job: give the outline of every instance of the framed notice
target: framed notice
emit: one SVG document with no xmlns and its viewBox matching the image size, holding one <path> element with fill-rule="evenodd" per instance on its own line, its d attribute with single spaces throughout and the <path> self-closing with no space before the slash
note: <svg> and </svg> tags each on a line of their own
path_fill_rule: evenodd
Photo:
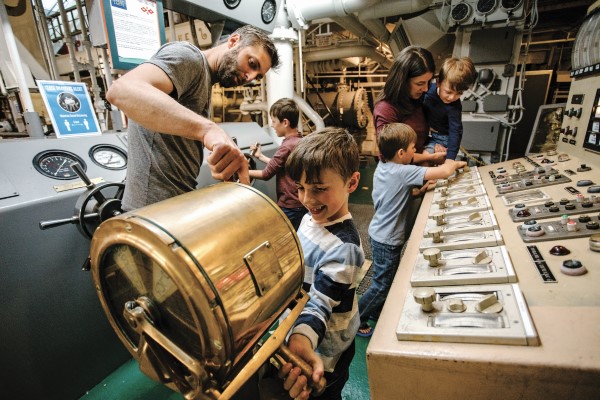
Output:
<svg viewBox="0 0 600 400">
<path fill-rule="evenodd" d="M 57 137 L 67 137 L 89 135 L 101 135 L 101 130 L 98 123 L 87 87 L 85 83 L 77 82 L 51 81 L 37 80 L 39 90 L 51 119 L 52 124 Z"/>
<path fill-rule="evenodd" d="M 162 1 L 144 0 L 102 0 L 104 18 L 113 69 L 129 70 L 149 59 L 166 41 Z"/>
</svg>

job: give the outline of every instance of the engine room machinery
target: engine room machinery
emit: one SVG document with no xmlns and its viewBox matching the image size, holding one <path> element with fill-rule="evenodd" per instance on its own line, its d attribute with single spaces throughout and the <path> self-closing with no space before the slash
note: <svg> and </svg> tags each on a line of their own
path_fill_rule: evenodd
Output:
<svg viewBox="0 0 600 400">
<path fill-rule="evenodd" d="M 20 139 L 0 140 L 0 300 L 3 305 L 0 316 L 5 322 L 0 329 L 0 351 L 4 357 L 0 360 L 1 390 L 14 398 L 39 398 L 60 400 L 80 397 L 131 357 L 114 334 L 103 312 L 89 272 L 81 272 L 89 255 L 90 238 L 100 223 L 120 213 L 120 201 L 127 163 L 127 133 L 105 133 L 101 135 L 56 139 Z M 223 128 L 236 139 L 243 152 L 248 153 L 250 144 L 261 142 L 263 153 L 271 157 L 277 147 L 270 136 L 255 123 L 223 124 Z M 275 179 L 253 182 L 253 188 L 275 199 Z M 199 187 L 214 183 L 207 166 L 203 166 L 198 179 Z M 82 180 L 72 166 L 76 161 L 90 181 Z M 241 220 L 236 223 L 241 226 L 245 221 Z M 265 168 L 259 161 L 258 168 Z"/>
<path fill-rule="evenodd" d="M 186 399 L 228 399 L 276 352 L 287 361 L 292 355 L 282 342 L 309 298 L 301 289 L 304 273 L 302 250 L 292 225 L 277 205 L 262 193 L 248 186 L 232 183 L 221 183 L 124 214 L 102 223 L 92 238 L 90 254 L 93 278 L 100 300 L 113 328 L 145 374 L 182 393 Z M 252 351 L 261 338 L 291 303 L 291 311 L 256 353 Z"/>
</svg>

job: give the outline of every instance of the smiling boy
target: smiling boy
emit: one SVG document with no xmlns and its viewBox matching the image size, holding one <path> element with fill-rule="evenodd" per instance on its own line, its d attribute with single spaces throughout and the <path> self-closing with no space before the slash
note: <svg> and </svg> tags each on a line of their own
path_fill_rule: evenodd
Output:
<svg viewBox="0 0 600 400">
<path fill-rule="evenodd" d="M 349 194 L 356 190 L 360 179 L 358 146 L 352 136 L 342 128 L 326 128 L 304 137 L 286 161 L 286 172 L 296 183 L 300 200 L 309 211 L 304 217 L 298 232 L 305 259 L 305 274 L 303 288 L 310 294 L 310 299 L 295 324 L 288 342 L 289 349 L 308 362 L 313 368 L 312 380 L 317 383 L 323 374 L 327 381 L 327 389 L 318 399 L 341 399 L 341 392 L 349 376 L 349 367 L 355 352 L 354 340 L 359 324 L 358 306 L 356 296 L 357 278 L 364 259 L 359 235 L 350 213 L 348 204 Z M 294 399 L 308 399 L 310 394 L 306 377 L 299 375 L 299 369 L 287 364 L 279 375 L 286 377 L 284 387 Z"/>
</svg>

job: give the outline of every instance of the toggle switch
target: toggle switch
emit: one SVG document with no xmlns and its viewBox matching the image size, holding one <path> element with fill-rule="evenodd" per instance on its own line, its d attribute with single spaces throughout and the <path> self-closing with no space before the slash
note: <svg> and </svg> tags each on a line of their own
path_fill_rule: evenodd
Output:
<svg viewBox="0 0 600 400">
<path fill-rule="evenodd" d="M 418 288 L 413 291 L 413 297 L 416 303 L 420 304 L 423 311 L 428 312 L 432 311 L 434 308 L 433 303 L 436 297 L 436 294 L 433 288 L 424 287 L 422 288 Z"/>
<path fill-rule="evenodd" d="M 448 301 L 448 303 L 447 307 L 448 311 L 455 313 L 460 313 L 465 311 L 466 310 L 466 306 L 462 300 L 462 299 L 457 298 L 453 298 Z"/>
<path fill-rule="evenodd" d="M 502 311 L 503 307 L 499 302 L 495 294 L 488 294 L 480 300 L 476 302 L 475 307 L 476 311 L 487 314 L 494 313 L 498 313 Z"/>
<path fill-rule="evenodd" d="M 491 263 L 492 259 L 485 250 L 482 250 L 474 257 L 473 262 L 475 264 L 487 264 Z"/>
<path fill-rule="evenodd" d="M 441 253 L 440 249 L 436 248 L 428 248 L 423 251 L 423 256 L 429 263 L 430 267 L 435 267 L 439 266 L 439 261 L 441 258 Z"/>
<path fill-rule="evenodd" d="M 439 209 L 446 209 L 447 207 L 447 200 L 445 199 L 441 199 L 438 204 Z"/>
</svg>

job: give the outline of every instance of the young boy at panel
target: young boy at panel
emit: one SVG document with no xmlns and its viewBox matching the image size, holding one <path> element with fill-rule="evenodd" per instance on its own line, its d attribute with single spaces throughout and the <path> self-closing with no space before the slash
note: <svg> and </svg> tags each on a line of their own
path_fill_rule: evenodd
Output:
<svg viewBox="0 0 600 400">
<path fill-rule="evenodd" d="M 296 182 L 300 199 L 309 212 L 304 217 L 298 232 L 305 259 L 305 274 L 303 287 L 311 297 L 295 324 L 288 341 L 289 349 L 310 364 L 313 369 L 312 380 L 317 383 L 323 374 L 327 381 L 327 389 L 317 398 L 341 400 L 341 392 L 349 376 L 349 367 L 355 352 L 354 338 L 359 326 L 359 318 L 356 292 L 358 275 L 364 259 L 359 233 L 350 213 L 348 204 L 349 194 L 355 191 L 360 180 L 358 147 L 353 137 L 343 128 L 325 128 L 303 138 L 287 160 L 286 167 L 287 174 Z M 287 363 L 278 374 L 284 378 L 284 389 L 295 399 L 308 399 L 310 394 L 306 377 L 300 374 L 300 369 Z"/>
<path fill-rule="evenodd" d="M 275 102 L 270 109 L 270 113 L 272 120 L 271 125 L 275 131 L 278 137 L 284 137 L 283 141 L 280 146 L 276 151 L 272 158 L 270 158 L 261 153 L 260 144 L 255 145 L 251 145 L 252 154 L 259 160 L 268 165 L 262 170 L 250 170 L 249 173 L 250 178 L 265 180 L 269 180 L 276 174 L 276 185 L 277 203 L 292 223 L 295 230 L 297 230 L 303 217 L 307 211 L 298 198 L 298 194 L 295 182 L 285 174 L 285 164 L 289 155 L 295 148 L 302 136 L 299 132 L 297 128 L 299 117 L 299 111 L 297 105 L 292 99 L 286 98 L 282 98 Z"/>
<path fill-rule="evenodd" d="M 477 75 L 474 65 L 469 57 L 445 59 L 435 83 L 431 84 L 424 98 L 424 111 L 430 127 L 430 136 L 426 142 L 424 152 L 433 153 L 446 151 L 446 162 L 454 161 L 458 153 L 463 131 L 462 120 L 462 106 L 460 98 L 464 91 L 471 87 L 475 81 Z"/>
<path fill-rule="evenodd" d="M 400 261 L 401 252 L 405 239 L 405 230 L 411 187 L 420 185 L 427 180 L 447 178 L 457 169 L 466 166 L 465 162 L 451 161 L 436 167 L 426 167 L 411 165 L 416 149 L 417 134 L 410 126 L 400 123 L 392 123 L 381 129 L 378 140 L 379 150 L 384 159 L 379 162 L 374 174 L 372 195 L 375 211 L 368 230 L 373 258 L 373 272 L 371 284 L 359 301 L 359 307 L 361 324 L 358 332 L 359 336 L 370 336 L 373 330 L 368 323 L 369 318 L 377 319 L 390 288 Z"/>
</svg>

